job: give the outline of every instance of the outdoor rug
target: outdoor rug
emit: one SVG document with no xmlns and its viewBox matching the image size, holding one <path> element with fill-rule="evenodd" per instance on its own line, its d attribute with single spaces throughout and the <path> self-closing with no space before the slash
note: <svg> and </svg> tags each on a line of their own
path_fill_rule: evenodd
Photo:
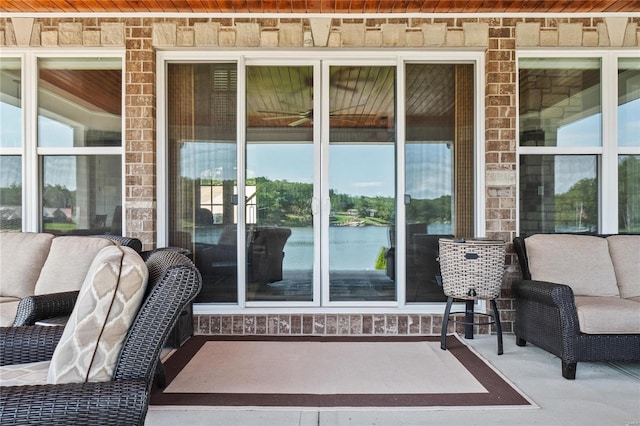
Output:
<svg viewBox="0 0 640 426">
<path fill-rule="evenodd" d="M 439 407 L 460 408 L 481 407 L 537 407 L 527 397 L 458 338 L 452 335 L 447 340 L 447 351 L 440 350 L 439 337 L 429 336 L 376 337 L 328 336 L 194 336 L 164 362 L 168 385 L 163 389 L 153 386 L 150 405 L 185 405 L 233 407 Z"/>
</svg>

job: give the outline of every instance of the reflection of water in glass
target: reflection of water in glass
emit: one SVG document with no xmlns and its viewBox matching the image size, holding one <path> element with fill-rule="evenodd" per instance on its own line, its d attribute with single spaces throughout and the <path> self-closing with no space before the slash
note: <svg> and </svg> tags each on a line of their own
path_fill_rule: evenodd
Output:
<svg viewBox="0 0 640 426">
<path fill-rule="evenodd" d="M 330 251 L 330 270 L 374 270 L 381 247 L 390 248 L 388 227 L 376 226 L 365 226 L 363 227 L 329 227 Z M 292 232 L 285 246 L 284 251 L 283 270 L 288 271 L 311 271 L 313 266 L 313 230 L 309 227 L 291 227 Z M 216 243 L 222 231 L 219 227 L 198 229 L 194 240 L 198 242 Z M 451 234 L 451 224 L 430 224 L 427 231 L 431 234 Z"/>
<path fill-rule="evenodd" d="M 378 255 L 382 247 L 389 247 L 388 227 L 365 226 L 363 227 L 333 227 L 329 228 L 330 250 L 330 270 L 374 270 Z M 284 270 L 310 270 L 313 263 L 313 232 L 311 228 L 292 228 L 292 233 L 285 247 Z"/>
<path fill-rule="evenodd" d="M 427 233 L 433 235 L 453 235 L 453 228 L 452 224 L 445 224 L 435 223 L 433 224 L 428 224 L 427 227 Z"/>
</svg>

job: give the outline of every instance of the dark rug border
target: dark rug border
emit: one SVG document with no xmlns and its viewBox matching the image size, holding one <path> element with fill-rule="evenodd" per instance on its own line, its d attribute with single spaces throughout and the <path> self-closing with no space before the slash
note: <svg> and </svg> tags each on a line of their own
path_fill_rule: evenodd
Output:
<svg viewBox="0 0 640 426">
<path fill-rule="evenodd" d="M 250 407 L 439 407 L 532 406 L 531 402 L 527 399 L 456 337 L 447 336 L 447 348 L 483 386 L 489 392 L 483 393 L 440 393 L 418 394 L 253 394 L 229 393 L 163 393 L 163 389 L 154 384 L 151 394 L 150 404 L 155 406 L 162 405 Z M 415 342 L 421 341 L 436 342 L 440 339 L 436 336 L 269 336 L 207 336 L 199 335 L 191 338 L 164 363 L 167 385 L 175 378 L 206 342 L 215 341 L 308 341 L 331 342 Z"/>
</svg>

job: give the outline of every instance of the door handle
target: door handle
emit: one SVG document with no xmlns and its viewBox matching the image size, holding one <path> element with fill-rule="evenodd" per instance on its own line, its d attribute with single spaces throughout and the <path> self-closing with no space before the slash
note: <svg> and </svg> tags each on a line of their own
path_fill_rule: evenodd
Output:
<svg viewBox="0 0 640 426">
<path fill-rule="evenodd" d="M 409 205 L 410 204 L 412 199 L 410 195 L 409 194 L 405 194 L 404 197 L 404 203 L 405 205 Z"/>
<path fill-rule="evenodd" d="M 331 202 L 330 198 L 325 198 L 323 204 L 323 209 L 328 212 L 330 212 L 331 206 Z"/>
</svg>

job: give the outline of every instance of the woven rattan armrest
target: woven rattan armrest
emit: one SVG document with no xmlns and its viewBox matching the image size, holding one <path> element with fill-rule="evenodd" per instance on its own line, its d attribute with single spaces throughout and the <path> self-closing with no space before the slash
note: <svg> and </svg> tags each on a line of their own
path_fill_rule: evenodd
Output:
<svg viewBox="0 0 640 426">
<path fill-rule="evenodd" d="M 33 325 L 38 321 L 50 318 L 70 315 L 73 310 L 79 291 L 54 293 L 24 297 L 20 302 L 14 322 L 13 326 L 28 326 Z"/>
<path fill-rule="evenodd" d="M 6 365 L 35 362 L 50 360 L 65 327 L 27 326 L 29 327 L 6 327 L 0 328 L 0 365 Z"/>
<path fill-rule="evenodd" d="M 88 425 L 129 425 L 142 424 L 147 410 L 148 386 L 144 379 L 103 382 L 4 387 L 0 393 L 0 424 L 43 424 L 60 425 L 65 424 Z"/>
<path fill-rule="evenodd" d="M 513 284 L 512 289 L 516 306 L 515 331 L 517 336 L 516 343 L 522 347 L 525 341 L 529 341 L 566 360 L 573 361 L 575 357 L 575 343 L 579 332 L 579 324 L 573 291 L 568 285 L 532 280 L 523 280 Z"/>
<path fill-rule="evenodd" d="M 514 297 L 545 304 L 551 306 L 561 306 L 573 305 L 575 310 L 574 296 L 572 289 L 567 285 L 543 281 L 529 280 L 523 280 L 513 284 L 512 289 Z"/>
</svg>

